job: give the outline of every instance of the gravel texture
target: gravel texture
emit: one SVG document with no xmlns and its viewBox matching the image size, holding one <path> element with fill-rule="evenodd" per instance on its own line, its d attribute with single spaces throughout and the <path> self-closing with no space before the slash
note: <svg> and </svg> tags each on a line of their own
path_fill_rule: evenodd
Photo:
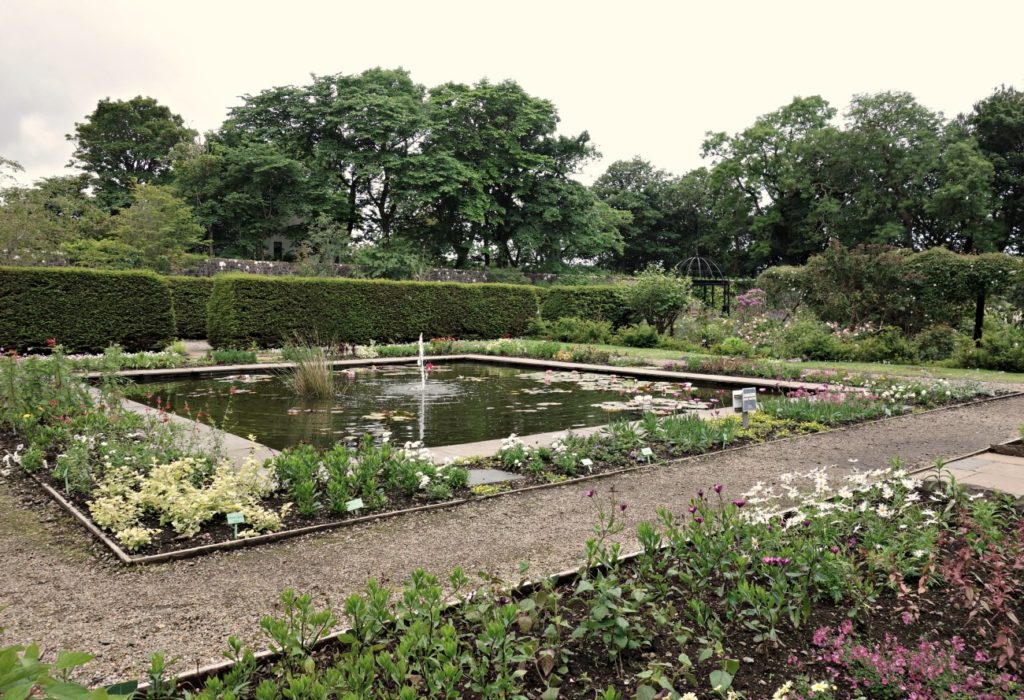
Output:
<svg viewBox="0 0 1024 700">
<path fill-rule="evenodd" d="M 591 487 L 626 504 L 625 550 L 634 548 L 631 531 L 640 520 L 654 518 L 655 508 L 666 507 L 678 513 L 697 489 L 721 481 L 729 494 L 738 494 L 759 480 L 770 482 L 783 473 L 829 464 L 834 472 L 885 465 L 891 457 L 900 457 L 908 467 L 927 466 L 936 459 L 954 457 L 1012 437 L 1024 419 L 1024 396 L 916 415 L 702 457 L 590 482 L 519 494 L 347 528 L 261 547 L 155 566 L 128 568 L 115 564 L 74 521 L 18 477 L 0 478 L 0 607 L 9 606 L 0 616 L 0 645 L 47 639 L 47 652 L 68 648 L 98 655 L 81 675 L 82 682 L 99 683 L 138 677 L 144 671 L 149 651 L 162 650 L 179 659 L 178 672 L 220 660 L 229 634 L 259 647 L 258 619 L 274 610 L 279 591 L 290 586 L 339 608 L 347 595 L 360 589 L 369 576 L 397 586 L 418 566 L 443 575 L 460 565 L 470 574 L 483 570 L 515 580 L 519 561 L 530 560 L 532 577 L 556 572 L 581 563 L 582 546 L 596 519 L 596 501 L 582 496 Z"/>
</svg>

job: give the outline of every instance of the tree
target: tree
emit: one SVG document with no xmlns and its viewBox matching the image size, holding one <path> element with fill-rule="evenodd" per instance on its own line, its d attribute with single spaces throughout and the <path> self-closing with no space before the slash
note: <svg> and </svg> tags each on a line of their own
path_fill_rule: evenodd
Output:
<svg viewBox="0 0 1024 700">
<path fill-rule="evenodd" d="M 744 238 L 753 264 L 758 268 L 771 264 L 801 263 L 811 254 L 823 248 L 828 237 L 818 206 L 823 157 L 819 145 L 834 128 L 829 124 L 836 111 L 820 96 L 806 98 L 796 97 L 790 104 L 758 118 L 752 126 L 733 136 L 722 133 L 709 133 L 703 145 L 703 156 L 712 159 L 711 187 L 719 193 L 718 211 L 724 217 L 721 223 L 735 238 Z"/>
<path fill-rule="evenodd" d="M 554 248 L 579 251 L 590 258 L 615 247 L 617 236 L 596 233 L 602 226 L 591 194 L 572 185 L 570 176 L 595 153 L 586 132 L 573 136 L 557 135 L 558 114 L 552 102 L 529 95 L 514 81 L 493 84 L 485 80 L 475 85 L 445 84 L 430 91 L 430 128 L 422 151 L 440 171 L 448 170 L 454 178 L 438 191 L 425 212 L 425 235 L 454 256 L 456 266 L 465 266 L 472 258 L 490 267 L 550 266 Z M 569 221 L 590 221 L 580 231 L 580 240 L 568 241 L 574 234 L 564 225 Z M 565 196 L 566 211 L 559 212 L 550 205 L 555 192 Z"/>
<path fill-rule="evenodd" d="M 23 172 L 24 169 L 19 162 L 0 156 L 0 183 L 6 180 L 14 180 L 15 178 L 14 173 Z"/>
<path fill-rule="evenodd" d="M 623 251 L 610 262 L 620 272 L 632 272 L 642 269 L 652 263 L 665 263 L 667 258 L 673 257 L 675 243 L 670 231 L 668 205 L 666 198 L 670 177 L 667 172 L 655 168 L 651 163 L 637 156 L 628 161 L 616 161 L 594 182 L 591 188 L 595 196 L 613 209 L 628 212 L 631 216 L 628 223 L 624 223 L 620 231 L 623 242 Z"/>
<path fill-rule="evenodd" d="M 190 259 L 189 253 L 202 243 L 203 229 L 194 220 L 191 209 L 184 201 L 175 196 L 169 188 L 157 185 L 138 185 L 134 191 L 131 205 L 117 216 L 112 233 L 114 238 L 129 249 L 138 250 L 141 266 L 165 273 L 179 271 Z"/>
<path fill-rule="evenodd" d="M 680 313 L 688 306 L 691 296 L 691 282 L 689 278 L 668 274 L 656 266 L 650 266 L 640 273 L 633 284 L 627 285 L 624 289 L 626 304 L 638 315 L 657 330 L 658 334 L 664 334 L 672 329 Z"/>
<path fill-rule="evenodd" d="M 1011 87 L 1002 86 L 987 98 L 975 104 L 972 112 L 965 119 L 967 126 L 977 142 L 979 150 L 990 163 L 993 169 L 993 193 L 995 200 L 993 249 L 1024 254 L 1024 93 Z"/>
<path fill-rule="evenodd" d="M 109 231 L 111 216 L 97 207 L 94 200 L 85 193 L 87 185 L 85 175 L 43 178 L 33 187 L 12 187 L 0 191 L 0 258 L 8 262 L 37 263 L 59 261 L 59 252 L 63 246 L 77 240 L 101 238 Z"/>
<path fill-rule="evenodd" d="M 173 153 L 174 173 L 173 190 L 192 206 L 196 220 L 207 230 L 211 245 L 224 252 L 255 257 L 261 253 L 266 236 L 284 233 L 297 237 L 301 235 L 302 223 L 308 214 L 306 194 L 309 185 L 306 171 L 302 163 L 288 157 L 272 144 L 243 142 L 233 147 L 214 139 L 201 146 L 197 144 L 178 144 Z"/>
<path fill-rule="evenodd" d="M 131 204 L 133 184 L 159 184 L 167 181 L 171 166 L 169 153 L 176 144 L 193 139 L 197 133 L 185 127 L 182 118 L 152 98 L 139 96 L 126 101 L 105 99 L 99 101 L 96 109 L 83 122 L 75 124 L 75 132 L 66 136 L 75 146 L 70 166 L 79 168 L 92 175 L 97 199 L 103 207 L 111 211 L 117 211 Z"/>
</svg>

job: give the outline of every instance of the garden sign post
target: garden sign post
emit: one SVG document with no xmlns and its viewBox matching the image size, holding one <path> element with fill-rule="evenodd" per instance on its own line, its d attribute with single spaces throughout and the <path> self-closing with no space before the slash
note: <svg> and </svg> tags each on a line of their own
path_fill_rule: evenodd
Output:
<svg viewBox="0 0 1024 700">
<path fill-rule="evenodd" d="M 742 413 L 742 424 L 743 428 L 749 428 L 749 414 L 758 410 L 757 397 L 757 389 L 753 387 L 749 387 L 733 391 L 733 407 L 734 411 Z"/>
</svg>

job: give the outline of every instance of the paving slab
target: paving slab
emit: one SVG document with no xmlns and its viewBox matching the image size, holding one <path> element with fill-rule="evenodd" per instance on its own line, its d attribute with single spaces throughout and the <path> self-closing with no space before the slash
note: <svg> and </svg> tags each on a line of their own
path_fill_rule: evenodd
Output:
<svg viewBox="0 0 1024 700">
<path fill-rule="evenodd" d="M 949 461 L 946 466 L 950 475 L 962 485 L 1001 491 L 1016 496 L 1024 496 L 1024 458 L 990 452 L 982 452 L 965 458 Z"/>
<path fill-rule="evenodd" d="M 469 469 L 469 487 L 480 485 L 494 484 L 523 479 L 523 475 L 496 469 Z"/>
</svg>

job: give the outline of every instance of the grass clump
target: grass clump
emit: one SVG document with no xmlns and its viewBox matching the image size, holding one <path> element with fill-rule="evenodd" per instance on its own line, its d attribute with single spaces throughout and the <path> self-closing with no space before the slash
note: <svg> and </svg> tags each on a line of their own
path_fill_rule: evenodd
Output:
<svg viewBox="0 0 1024 700">
<path fill-rule="evenodd" d="M 295 365 L 285 377 L 285 381 L 297 396 L 304 398 L 329 398 L 334 396 L 335 390 L 333 368 L 325 350 L 320 347 L 306 347 L 296 354 Z"/>
</svg>

